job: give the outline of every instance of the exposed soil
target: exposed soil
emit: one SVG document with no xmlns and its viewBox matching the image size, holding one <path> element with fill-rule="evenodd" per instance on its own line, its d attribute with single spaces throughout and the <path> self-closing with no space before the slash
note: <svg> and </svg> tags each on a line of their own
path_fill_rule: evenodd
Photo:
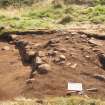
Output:
<svg viewBox="0 0 105 105">
<path fill-rule="evenodd" d="M 99 54 L 104 54 L 105 50 L 104 45 L 105 45 L 105 41 L 101 39 L 94 39 L 90 37 L 87 37 L 84 33 L 70 32 L 57 31 L 57 32 L 35 34 L 23 35 L 17 35 L 17 36 L 13 38 L 11 34 L 7 36 L 9 36 L 9 41 L 5 40 L 5 42 L 1 37 L 0 44 L 0 99 L 11 99 L 20 96 L 24 96 L 29 98 L 51 96 L 65 96 L 66 94 L 67 85 L 68 81 L 73 82 L 79 82 L 83 83 L 84 89 L 92 88 L 96 88 L 99 90 L 95 92 L 84 92 L 89 96 L 99 97 L 101 98 L 105 97 L 105 81 L 104 77 L 99 77 L 101 74 L 101 76 L 105 76 L 104 61 L 104 55 L 102 56 Z M 33 62 L 37 55 L 32 55 L 31 58 L 27 59 L 25 58 L 30 57 L 27 53 L 27 51 L 31 51 L 31 50 L 35 52 L 35 54 L 39 52 L 39 51 L 43 52 L 43 57 L 39 57 L 44 60 L 43 61 L 49 65 L 50 65 L 51 69 L 48 71 L 43 73 L 39 71 L 38 66 L 36 66 L 35 62 Z M 4 48 L 3 50 L 4 46 L 8 46 L 9 50 L 5 49 Z M 59 56 L 63 56 L 63 59 L 59 59 Z M 27 80 L 29 80 L 32 82 L 27 82 Z M 30 80 L 33 79 L 32 81 Z"/>
</svg>

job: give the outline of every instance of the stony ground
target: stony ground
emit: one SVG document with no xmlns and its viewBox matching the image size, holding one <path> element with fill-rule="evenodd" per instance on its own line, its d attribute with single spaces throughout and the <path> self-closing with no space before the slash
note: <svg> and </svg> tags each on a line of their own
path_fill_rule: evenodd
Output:
<svg viewBox="0 0 105 105">
<path fill-rule="evenodd" d="M 91 96 L 103 98 L 105 95 L 105 49 L 104 47 L 105 43 L 104 39 L 104 35 L 99 36 L 97 34 L 92 37 L 93 36 L 89 32 L 89 34 L 83 32 L 71 31 L 58 31 L 43 30 L 33 33 L 17 33 L 17 35 L 13 34 L 10 34 L 5 36 L 5 41 L 1 36 L 0 43 L 0 99 L 11 99 L 18 96 L 23 96 L 31 98 L 35 97 L 37 98 L 41 98 L 47 96 L 66 96 L 66 92 L 67 86 L 68 81 L 73 82 L 79 82 L 83 83 L 84 90 L 84 94 L 88 95 L 86 96 Z M 96 90 L 87 91 L 87 89 L 91 89 L 93 88 Z"/>
</svg>

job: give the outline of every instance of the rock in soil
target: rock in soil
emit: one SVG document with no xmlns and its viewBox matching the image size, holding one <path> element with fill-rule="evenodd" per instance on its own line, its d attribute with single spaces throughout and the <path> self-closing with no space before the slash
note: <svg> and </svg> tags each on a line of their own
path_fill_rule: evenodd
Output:
<svg viewBox="0 0 105 105">
<path fill-rule="evenodd" d="M 36 57 L 35 59 L 35 63 L 36 65 L 40 65 L 44 63 L 43 62 L 41 58 L 40 57 Z"/>
<path fill-rule="evenodd" d="M 77 66 L 76 62 L 75 64 L 71 65 L 71 68 L 75 69 Z"/>
<path fill-rule="evenodd" d="M 43 57 L 46 56 L 45 52 L 43 51 L 39 51 L 38 54 L 39 57 Z"/>
<path fill-rule="evenodd" d="M 101 41 L 94 38 L 91 38 L 89 41 L 89 43 L 94 45 L 95 46 L 103 46 L 103 43 Z"/>
<path fill-rule="evenodd" d="M 105 75 L 103 75 L 95 74 L 94 77 L 95 78 L 101 81 L 105 81 Z"/>
<path fill-rule="evenodd" d="M 40 74 L 41 74 L 49 72 L 51 70 L 51 66 L 48 64 L 41 64 L 40 66 L 39 64 L 38 71 Z"/>
<path fill-rule="evenodd" d="M 34 51 L 30 51 L 32 50 L 28 51 L 28 55 L 31 57 L 34 57 L 36 52 Z"/>
<path fill-rule="evenodd" d="M 1 49 L 4 50 L 8 50 L 6 51 L 10 50 L 10 47 L 9 46 L 5 46 Z"/>
<path fill-rule="evenodd" d="M 98 56 L 98 58 L 103 69 L 105 69 L 105 54 L 101 53 L 99 53 Z"/>
<path fill-rule="evenodd" d="M 61 55 L 59 56 L 60 60 L 66 60 L 66 57 L 63 55 Z"/>
</svg>

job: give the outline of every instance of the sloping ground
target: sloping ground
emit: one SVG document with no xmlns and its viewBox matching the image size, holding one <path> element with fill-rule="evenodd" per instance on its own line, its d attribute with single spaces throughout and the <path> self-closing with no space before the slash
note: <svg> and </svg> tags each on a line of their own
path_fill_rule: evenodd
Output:
<svg viewBox="0 0 105 105">
<path fill-rule="evenodd" d="M 105 72 L 104 68 L 105 56 L 104 54 L 105 50 L 104 46 L 105 44 L 104 39 L 99 39 L 93 38 L 84 33 L 75 32 L 67 31 L 46 31 L 38 32 L 32 34 L 24 35 L 19 35 L 24 33 L 18 33 L 18 35 L 11 35 L 11 34 L 4 38 L 8 39 L 9 44 L 1 39 L 0 44 L 0 95 L 0 99 L 4 99 L 13 98 L 19 96 L 23 96 L 31 98 L 35 97 L 56 96 L 65 96 L 66 94 L 67 85 L 68 81 L 73 82 L 79 82 L 83 83 L 85 95 L 97 97 L 104 98 L 105 94 L 104 92 L 105 90 Z M 97 92 L 89 92 L 85 90 L 90 88 L 97 88 Z M 9 47 L 9 49 L 4 47 L 7 46 Z"/>
</svg>

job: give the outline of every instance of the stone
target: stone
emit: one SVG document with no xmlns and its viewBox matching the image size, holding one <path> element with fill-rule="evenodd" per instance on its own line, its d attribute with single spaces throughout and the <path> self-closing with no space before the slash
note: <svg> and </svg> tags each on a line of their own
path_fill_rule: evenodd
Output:
<svg viewBox="0 0 105 105">
<path fill-rule="evenodd" d="M 26 49 L 31 49 L 31 46 L 30 45 L 26 45 L 25 48 Z"/>
<path fill-rule="evenodd" d="M 67 61 L 66 66 L 70 66 L 71 64 L 72 63 L 68 62 Z"/>
<path fill-rule="evenodd" d="M 100 63 L 102 68 L 105 69 L 105 54 L 104 53 L 100 53 L 96 56 L 98 56 L 98 59 Z"/>
<path fill-rule="evenodd" d="M 79 33 L 75 32 L 71 32 L 71 35 L 77 35 Z"/>
<path fill-rule="evenodd" d="M 105 81 L 105 75 L 95 74 L 94 77 L 95 78 L 101 81 Z"/>
<path fill-rule="evenodd" d="M 10 50 L 10 47 L 9 46 L 5 46 L 1 49 L 4 50 L 8 50 L 6 51 Z"/>
<path fill-rule="evenodd" d="M 79 37 L 86 39 L 84 38 L 87 38 L 87 35 L 84 34 Z"/>
<path fill-rule="evenodd" d="M 99 90 L 96 88 L 91 88 L 89 89 L 85 89 L 88 91 L 93 92 L 97 92 Z"/>
<path fill-rule="evenodd" d="M 39 57 L 44 57 L 46 55 L 44 51 L 39 51 L 38 54 Z"/>
<path fill-rule="evenodd" d="M 34 71 L 32 74 L 33 76 L 37 74 L 37 71 Z"/>
<path fill-rule="evenodd" d="M 36 57 L 35 62 L 38 66 L 39 65 L 43 64 L 43 62 L 41 58 L 40 57 Z"/>
<path fill-rule="evenodd" d="M 57 50 L 63 53 L 65 53 L 67 50 L 64 48 L 62 47 Z"/>
<path fill-rule="evenodd" d="M 95 46 L 103 46 L 103 43 L 100 41 L 94 38 L 92 38 L 88 41 L 91 45 L 92 44 Z"/>
<path fill-rule="evenodd" d="M 60 62 L 60 58 L 59 57 L 55 57 L 53 61 L 56 63 Z"/>
<path fill-rule="evenodd" d="M 47 71 L 51 70 L 51 68 L 49 64 L 42 64 L 37 68 L 44 70 L 49 70 Z"/>
<path fill-rule="evenodd" d="M 49 56 L 55 56 L 58 52 L 59 51 L 49 50 L 48 53 Z"/>
<path fill-rule="evenodd" d="M 59 56 L 60 60 L 65 60 L 67 58 L 63 55 L 61 55 Z"/>
<path fill-rule="evenodd" d="M 87 58 L 90 58 L 90 56 L 88 55 L 84 56 Z"/>
<path fill-rule="evenodd" d="M 12 40 L 15 40 L 18 36 L 19 35 L 11 35 Z"/>
<path fill-rule="evenodd" d="M 35 56 L 35 51 L 30 51 L 32 50 L 28 51 L 28 55 L 31 56 Z"/>
<path fill-rule="evenodd" d="M 21 43 L 24 45 L 28 45 L 29 43 L 29 41 L 27 40 L 21 40 Z"/>
<path fill-rule="evenodd" d="M 66 36 L 65 40 L 69 40 L 71 38 L 68 36 Z"/>
<path fill-rule="evenodd" d="M 76 62 L 75 64 L 71 65 L 71 68 L 75 69 L 77 66 Z"/>
<path fill-rule="evenodd" d="M 41 56 L 42 61 L 46 63 L 50 62 L 49 61 L 49 58 L 46 56 L 42 57 Z"/>
<path fill-rule="evenodd" d="M 50 39 L 48 43 L 51 44 L 59 43 L 60 41 L 60 39 L 58 38 L 54 39 Z"/>
<path fill-rule="evenodd" d="M 30 79 L 27 79 L 26 82 L 28 84 L 33 82 L 34 81 L 36 80 L 33 78 Z"/>
</svg>

